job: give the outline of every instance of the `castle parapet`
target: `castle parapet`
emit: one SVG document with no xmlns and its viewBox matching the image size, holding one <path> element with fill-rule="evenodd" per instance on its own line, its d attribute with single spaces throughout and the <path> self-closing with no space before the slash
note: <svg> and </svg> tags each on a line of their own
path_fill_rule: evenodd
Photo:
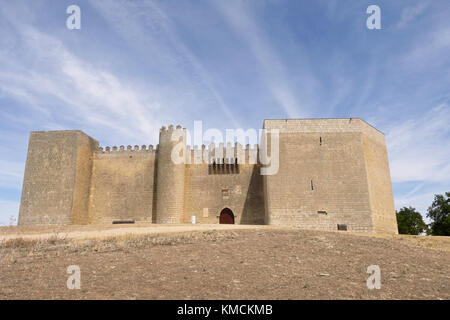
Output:
<svg viewBox="0 0 450 320">
<path fill-rule="evenodd" d="M 153 153 L 156 151 L 153 146 L 154 145 L 148 145 L 148 149 L 146 144 L 141 146 L 135 144 L 133 148 L 131 145 L 128 145 L 126 150 L 124 146 L 120 146 L 119 148 L 116 146 L 111 146 L 113 147 L 108 146 L 102 147 L 101 146 L 97 148 L 94 152 L 95 153 L 103 153 L 101 154 L 110 153 L 134 153 L 139 152 L 139 153 L 143 152 L 148 153 Z"/>
<path fill-rule="evenodd" d="M 186 152 L 187 156 L 186 160 L 186 164 L 238 164 L 258 164 L 258 159 L 259 147 L 256 143 L 253 147 L 247 144 L 245 149 L 241 144 L 237 142 L 233 144 L 229 142 L 225 145 L 222 143 L 217 144 L 211 143 L 208 146 L 202 145 L 201 148 L 196 144 L 192 149 L 191 146 L 186 146 Z"/>
</svg>

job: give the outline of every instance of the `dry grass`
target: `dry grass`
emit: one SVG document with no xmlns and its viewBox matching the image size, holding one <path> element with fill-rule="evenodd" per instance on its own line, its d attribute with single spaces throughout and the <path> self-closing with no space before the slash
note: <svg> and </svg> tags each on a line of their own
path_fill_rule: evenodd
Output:
<svg viewBox="0 0 450 320">
<path fill-rule="evenodd" d="M 30 240 L 22 238 L 14 238 L 16 239 L 11 239 L 7 240 L 2 243 L 0 243 L 0 247 L 3 248 L 10 248 L 14 249 L 29 248 L 34 247 L 38 241 L 36 240 Z"/>
<path fill-rule="evenodd" d="M 364 234 L 352 233 L 352 235 L 360 236 L 364 236 L 382 239 L 385 239 L 397 241 L 401 241 L 417 247 L 438 250 L 443 251 L 450 252 L 450 237 L 440 236 L 427 236 L 405 235 L 381 234 Z"/>
<path fill-rule="evenodd" d="M 102 252 L 106 250 L 118 250 L 126 248 L 141 248 L 158 245 L 171 245 L 192 243 L 200 241 L 211 241 L 211 242 L 234 239 L 236 237 L 236 233 L 230 230 L 202 230 L 171 233 L 166 233 L 134 234 L 132 232 L 120 235 L 99 235 L 82 239 L 73 239 L 68 236 L 73 230 L 65 226 L 51 227 L 46 227 L 42 228 L 51 236 L 46 238 L 39 238 L 27 237 L 31 234 L 21 229 L 21 232 L 17 233 L 18 237 L 6 240 L 0 241 L 0 252 L 21 253 L 28 253 L 35 254 L 44 252 L 53 251 L 57 248 L 61 248 L 74 249 L 81 252 L 92 250 L 98 252 Z M 404 235 L 348 233 L 338 232 L 343 235 L 347 235 L 385 239 L 404 242 L 405 243 L 417 247 L 450 252 L 450 237 L 420 236 Z M 111 226 L 95 226 L 98 231 L 111 228 Z M 300 230 L 297 228 L 289 228 L 274 227 L 270 229 Z M 3 227 L 3 231 L 8 228 L 8 233 L 12 233 L 16 227 Z M 36 233 L 38 227 L 33 227 L 31 235 Z"/>
<path fill-rule="evenodd" d="M 45 255 L 55 251 L 68 251 L 76 253 L 85 254 L 89 252 L 108 252 L 150 247 L 153 246 L 170 246 L 180 244 L 186 244 L 200 242 L 212 242 L 232 240 L 236 237 L 236 233 L 232 231 L 225 231 L 209 230 L 207 231 L 197 231 L 174 233 L 161 234 L 141 235 L 128 234 L 119 236 L 79 240 L 67 239 L 63 236 L 56 234 L 50 238 L 40 239 L 33 239 L 15 238 L 0 242 L 0 252 L 2 252 L 3 257 L 8 256 L 14 259 L 18 257 Z"/>
</svg>

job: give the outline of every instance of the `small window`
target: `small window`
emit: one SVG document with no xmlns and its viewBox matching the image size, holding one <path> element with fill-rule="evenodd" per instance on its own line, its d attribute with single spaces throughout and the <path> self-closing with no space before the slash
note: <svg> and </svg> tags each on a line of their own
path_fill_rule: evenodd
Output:
<svg viewBox="0 0 450 320">
<path fill-rule="evenodd" d="M 314 190 L 314 186 L 312 178 L 310 182 L 311 186 L 311 190 Z"/>
<path fill-rule="evenodd" d="M 320 145 L 322 145 L 322 137 L 320 137 L 319 142 L 320 140 Z"/>
<path fill-rule="evenodd" d="M 347 231 L 347 225 L 345 224 L 338 224 L 337 227 L 339 231 Z"/>
<path fill-rule="evenodd" d="M 318 214 L 322 214 L 327 215 L 327 211 L 323 210 L 321 210 L 317 211 Z"/>
</svg>

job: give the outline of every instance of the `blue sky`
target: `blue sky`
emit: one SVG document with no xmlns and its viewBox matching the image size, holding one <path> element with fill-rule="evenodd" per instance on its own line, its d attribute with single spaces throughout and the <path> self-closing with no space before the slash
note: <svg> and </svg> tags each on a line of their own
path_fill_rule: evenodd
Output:
<svg viewBox="0 0 450 320">
<path fill-rule="evenodd" d="M 360 117 L 386 134 L 396 209 L 409 204 L 425 213 L 435 194 L 450 191 L 450 9 L 447 0 L 351 0 L 293 1 L 273 0 L 238 0 L 70 1 L 9 1 L 1 0 L 0 13 L 0 224 L 9 224 L 10 217 L 18 214 L 29 132 L 38 130 L 81 129 L 104 145 L 156 144 L 160 126 L 177 123 L 191 129 L 195 120 L 203 120 L 204 129 L 260 128 L 264 118 L 315 117 Z M 81 7 L 81 30 L 66 29 L 66 8 L 73 3 Z M 381 8 L 381 30 L 368 30 L 366 8 L 374 3 Z"/>
</svg>

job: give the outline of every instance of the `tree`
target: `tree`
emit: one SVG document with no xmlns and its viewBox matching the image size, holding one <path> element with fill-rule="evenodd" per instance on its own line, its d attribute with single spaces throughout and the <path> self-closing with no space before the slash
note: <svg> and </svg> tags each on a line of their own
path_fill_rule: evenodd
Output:
<svg viewBox="0 0 450 320">
<path fill-rule="evenodd" d="M 420 213 L 416 211 L 416 209 L 411 207 L 407 208 L 408 207 L 402 207 L 396 214 L 397 218 L 398 230 L 399 234 L 405 234 L 418 235 L 428 230 L 427 226 L 424 222 Z"/>
<path fill-rule="evenodd" d="M 450 192 L 446 192 L 445 195 L 441 195 L 437 194 L 434 196 L 434 200 L 432 204 L 428 209 L 427 217 L 431 219 L 430 229 L 429 234 L 433 235 L 446 236 L 450 236 Z"/>
</svg>

